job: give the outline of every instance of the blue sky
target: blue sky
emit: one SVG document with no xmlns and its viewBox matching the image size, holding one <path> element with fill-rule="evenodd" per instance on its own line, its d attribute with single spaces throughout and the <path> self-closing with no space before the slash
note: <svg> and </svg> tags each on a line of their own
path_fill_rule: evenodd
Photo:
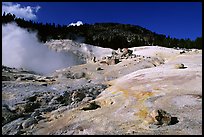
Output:
<svg viewBox="0 0 204 137">
<path fill-rule="evenodd" d="M 14 2 L 20 4 L 20 7 L 24 7 L 29 6 L 34 7 L 38 6 L 40 7 L 35 14 L 37 18 L 34 19 L 34 21 L 46 23 L 46 22 L 64 25 L 67 25 L 73 22 L 81 21 L 89 24 L 104 22 L 115 22 L 119 23 L 128 24 L 138 25 L 145 28 L 157 33 L 166 35 L 172 37 L 179 38 L 189 38 L 193 40 L 197 37 L 200 37 L 202 34 L 202 2 Z"/>
</svg>

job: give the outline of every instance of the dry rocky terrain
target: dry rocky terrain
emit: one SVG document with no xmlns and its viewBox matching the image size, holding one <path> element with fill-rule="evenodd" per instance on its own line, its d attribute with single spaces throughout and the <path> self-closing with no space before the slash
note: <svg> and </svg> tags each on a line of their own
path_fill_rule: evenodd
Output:
<svg viewBox="0 0 204 137">
<path fill-rule="evenodd" d="M 45 135 L 69 135 L 73 134 L 110 135 L 108 134 L 117 135 L 178 135 L 202 135 L 202 50 L 198 50 L 194 49 L 190 50 L 173 49 L 156 46 L 145 47 L 144 46 L 127 49 L 112 50 L 108 49 L 107 55 L 95 57 L 91 55 L 87 63 L 58 70 L 48 76 L 39 75 L 27 70 L 6 67 L 2 65 L 2 134 L 11 134 L 15 135 L 20 134 Z"/>
</svg>

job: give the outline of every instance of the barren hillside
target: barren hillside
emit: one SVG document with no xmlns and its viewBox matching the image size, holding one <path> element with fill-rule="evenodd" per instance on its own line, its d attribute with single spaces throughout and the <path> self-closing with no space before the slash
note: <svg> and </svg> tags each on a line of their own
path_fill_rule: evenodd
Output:
<svg viewBox="0 0 204 137">
<path fill-rule="evenodd" d="M 6 69 L 2 67 L 2 79 L 4 76 L 2 91 L 2 101 L 5 105 L 4 111 L 7 115 L 9 110 L 5 111 L 7 109 L 13 109 L 9 113 L 13 117 L 12 112 L 19 112 L 19 116 L 8 122 L 7 120 L 2 128 L 3 134 L 50 134 L 54 135 L 59 134 L 65 135 L 76 134 L 89 134 L 93 135 L 104 134 L 112 134 L 117 135 L 121 134 L 152 135 L 172 135 L 176 134 L 183 135 L 202 135 L 202 50 L 179 50 L 155 46 L 145 46 L 121 50 L 114 50 L 114 53 L 110 51 L 111 54 L 106 54 L 105 57 L 99 56 L 91 62 L 58 70 L 48 77 L 39 76 L 25 71 L 21 71 L 9 68 Z M 33 109 L 24 107 L 29 103 L 36 107 Z M 26 89 L 29 93 L 24 90 L 25 94 L 20 96 L 22 89 Z M 12 97 L 16 97 L 17 101 Z"/>
</svg>

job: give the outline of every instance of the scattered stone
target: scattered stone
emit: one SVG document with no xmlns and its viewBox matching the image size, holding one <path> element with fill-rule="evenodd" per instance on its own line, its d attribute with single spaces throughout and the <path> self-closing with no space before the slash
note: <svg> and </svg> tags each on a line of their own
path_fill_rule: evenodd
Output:
<svg viewBox="0 0 204 137">
<path fill-rule="evenodd" d="M 37 120 L 34 118 L 29 118 L 25 120 L 22 124 L 23 129 L 30 127 L 32 125 L 37 123 Z"/>
<path fill-rule="evenodd" d="M 88 105 L 88 106 L 82 108 L 81 110 L 87 111 L 88 110 L 94 110 L 98 108 L 101 108 L 101 106 L 97 104 L 96 103 L 94 100 L 92 103 L 91 101 Z"/>
<path fill-rule="evenodd" d="M 19 82 L 20 81 L 22 81 L 21 77 L 19 77 L 15 80 Z"/>
<path fill-rule="evenodd" d="M 31 117 L 35 117 L 41 115 L 40 111 L 39 110 L 35 110 L 31 115 Z"/>
<path fill-rule="evenodd" d="M 112 56 L 107 56 L 102 58 L 102 61 L 99 62 L 102 64 L 113 65 L 117 64 L 122 61 L 122 59 L 136 58 L 138 56 L 134 54 L 133 55 L 133 50 L 131 50 L 127 48 L 122 48 L 124 49 L 119 49 L 116 51 L 112 51 Z"/>
<path fill-rule="evenodd" d="M 21 124 L 23 123 L 23 120 L 24 122 L 23 118 L 19 118 L 15 120 L 14 120 L 9 123 L 8 123 L 3 126 L 2 127 L 2 135 L 17 135 L 23 133 L 21 132 L 22 126 Z"/>
<path fill-rule="evenodd" d="M 32 80 L 36 80 L 36 77 L 32 75 L 24 75 L 24 77 L 21 77 L 20 81 Z"/>
<path fill-rule="evenodd" d="M 83 98 L 85 98 L 85 96 L 84 92 L 74 91 L 72 95 L 71 99 L 73 102 L 77 102 L 82 101 Z"/>
<path fill-rule="evenodd" d="M 4 125 L 20 117 L 21 115 L 18 114 L 10 110 L 8 106 L 7 108 L 4 104 L 4 106 L 2 106 L 2 125 Z"/>
<path fill-rule="evenodd" d="M 130 57 L 133 53 L 133 50 L 128 49 L 128 53 Z"/>
<path fill-rule="evenodd" d="M 26 104 L 25 107 L 25 112 L 33 112 L 35 109 L 40 107 L 40 104 L 37 102 L 30 102 Z"/>
<path fill-rule="evenodd" d="M 26 99 L 30 102 L 32 102 L 36 101 L 37 97 L 37 95 L 33 95 L 31 96 Z"/>
<path fill-rule="evenodd" d="M 120 62 L 119 59 L 108 59 L 107 61 L 108 65 L 114 65 L 119 63 Z"/>
<path fill-rule="evenodd" d="M 169 125 L 171 122 L 171 115 L 165 111 L 161 109 L 157 109 L 159 110 L 153 110 L 150 115 L 153 119 L 155 125 Z"/>
<path fill-rule="evenodd" d="M 61 95 L 55 99 L 61 104 L 64 105 L 70 105 L 72 101 L 71 98 L 71 94 L 73 93 L 66 91 L 62 94 L 64 95 Z"/>
<path fill-rule="evenodd" d="M 185 52 L 186 51 L 181 51 L 180 54 L 184 54 Z"/>
<path fill-rule="evenodd" d="M 2 81 L 11 81 L 13 79 L 9 76 L 2 75 Z"/>
<path fill-rule="evenodd" d="M 103 60 L 104 61 L 100 61 L 99 63 L 109 65 L 108 62 Z"/>
<path fill-rule="evenodd" d="M 184 67 L 184 64 L 176 64 L 175 67 L 177 69 L 183 69 L 187 67 Z"/>
<path fill-rule="evenodd" d="M 51 101 L 47 104 L 51 105 L 54 105 L 59 103 L 58 98 L 59 100 L 60 96 L 56 96 L 51 99 Z"/>
<path fill-rule="evenodd" d="M 40 84 L 43 86 L 47 86 L 49 84 L 45 83 Z"/>
<path fill-rule="evenodd" d="M 86 82 L 91 83 L 92 80 L 89 80 Z"/>
<path fill-rule="evenodd" d="M 36 81 L 41 82 L 46 82 L 46 80 L 44 79 L 39 79 Z"/>
<path fill-rule="evenodd" d="M 107 58 L 106 57 L 102 57 L 101 60 L 106 60 Z"/>
<path fill-rule="evenodd" d="M 73 79 L 78 79 L 83 78 L 87 75 L 83 72 L 77 72 L 79 73 L 75 73 L 71 76 L 73 76 Z"/>
<path fill-rule="evenodd" d="M 56 109 L 58 105 L 50 105 L 42 107 L 41 107 L 36 110 L 39 110 L 40 114 L 42 112 L 47 113 L 45 112 L 50 112 Z"/>
<path fill-rule="evenodd" d="M 96 62 L 96 58 L 95 55 L 92 59 L 92 60 L 95 64 L 97 61 Z"/>
<path fill-rule="evenodd" d="M 98 71 L 103 70 L 101 67 L 97 67 L 96 70 Z"/>
<path fill-rule="evenodd" d="M 123 48 L 122 51 L 122 56 L 126 56 L 127 53 L 128 55 L 128 48 Z"/>
<path fill-rule="evenodd" d="M 88 102 L 94 99 L 93 97 L 86 97 L 81 101 L 84 102 Z"/>
<path fill-rule="evenodd" d="M 136 58 L 138 56 L 134 54 L 133 53 L 131 57 L 134 58 Z"/>
<path fill-rule="evenodd" d="M 40 106 L 44 106 L 48 104 L 51 100 L 51 96 L 44 94 L 47 96 L 43 96 L 37 97 L 36 101 Z"/>
</svg>

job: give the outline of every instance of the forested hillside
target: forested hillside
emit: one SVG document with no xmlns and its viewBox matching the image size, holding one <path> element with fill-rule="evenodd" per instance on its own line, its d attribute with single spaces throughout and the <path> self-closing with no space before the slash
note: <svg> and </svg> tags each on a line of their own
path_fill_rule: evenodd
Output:
<svg viewBox="0 0 204 137">
<path fill-rule="evenodd" d="M 110 23 L 105 23 L 85 24 L 78 26 L 73 26 L 61 25 L 53 23 L 47 23 L 45 24 L 37 22 L 29 21 L 19 18 L 12 14 L 5 14 L 5 12 L 2 16 L 2 25 L 11 22 L 16 22 L 20 27 L 28 29 L 28 31 L 37 31 L 37 36 L 40 42 L 45 42 L 51 39 L 69 39 L 84 43 L 98 46 L 102 47 L 106 47 L 115 49 L 127 47 L 127 48 L 132 47 L 152 45 L 157 45 L 171 48 L 176 47 L 185 48 L 189 49 L 190 48 L 202 49 L 202 37 L 198 37 L 197 39 L 193 41 L 189 39 L 182 39 L 172 38 L 168 36 L 162 34 L 158 34 L 142 27 L 128 24 Z"/>
</svg>

